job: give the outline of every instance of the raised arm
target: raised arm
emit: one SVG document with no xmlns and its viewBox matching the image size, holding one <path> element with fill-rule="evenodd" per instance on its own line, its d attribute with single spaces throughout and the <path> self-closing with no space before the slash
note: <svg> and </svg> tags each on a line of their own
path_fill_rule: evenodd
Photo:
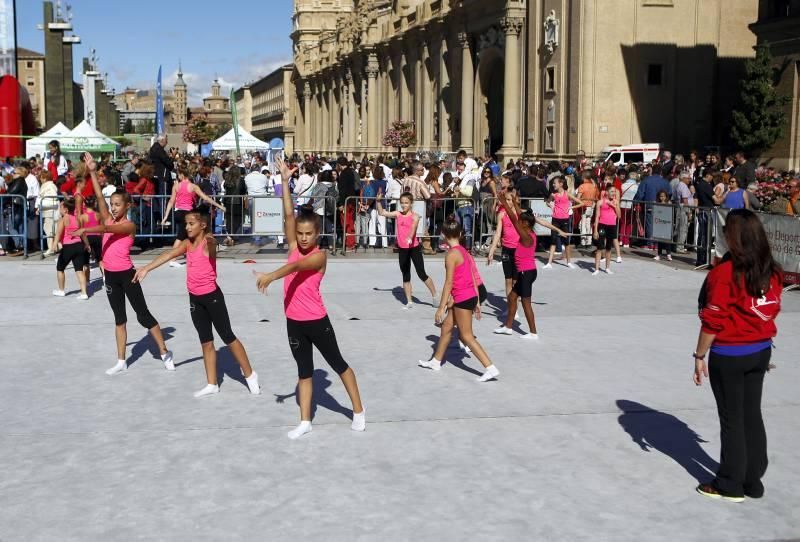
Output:
<svg viewBox="0 0 800 542">
<path fill-rule="evenodd" d="M 102 191 L 97 176 L 97 165 L 91 154 L 87 152 L 88 153 L 84 153 L 84 160 L 89 171 L 97 202 L 99 214 L 102 222 L 106 222 L 111 216 L 105 199 L 102 195 Z"/>
<path fill-rule="evenodd" d="M 506 200 L 506 198 L 501 198 L 500 201 L 506 214 L 520 236 L 520 240 L 524 246 L 529 247 L 533 240 L 529 232 L 521 229 L 519 222 L 518 213 L 512 211 L 512 209 Z"/>
<path fill-rule="evenodd" d="M 296 231 L 294 209 L 289 186 L 289 181 L 296 168 L 290 169 L 281 157 L 277 157 L 276 160 L 281 176 L 282 190 L 282 197 L 284 220 L 284 233 L 289 246 L 290 250 L 296 249 Z"/>
<path fill-rule="evenodd" d="M 383 191 L 379 189 L 377 196 L 376 203 L 377 211 L 379 215 L 388 218 L 396 218 L 398 214 L 396 210 L 395 212 L 385 210 L 382 205 Z"/>
<path fill-rule="evenodd" d="M 168 252 L 163 253 L 143 267 L 137 269 L 132 282 L 139 282 L 145 278 L 149 272 L 174 259 L 180 256 L 186 252 L 188 246 L 191 241 L 187 239 L 180 243 L 179 245 Z"/>
</svg>

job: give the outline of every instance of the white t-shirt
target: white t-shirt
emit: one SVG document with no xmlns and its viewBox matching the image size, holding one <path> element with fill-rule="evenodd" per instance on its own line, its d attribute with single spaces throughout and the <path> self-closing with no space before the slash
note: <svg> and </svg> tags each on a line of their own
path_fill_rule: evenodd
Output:
<svg viewBox="0 0 800 542">
<path fill-rule="evenodd" d="M 384 178 L 387 180 L 392 179 L 392 169 L 388 167 L 388 166 L 384 164 L 380 164 L 383 170 L 384 174 Z"/>
<path fill-rule="evenodd" d="M 27 194 L 27 199 L 38 198 L 40 189 L 40 186 L 37 178 L 33 174 L 29 174 L 26 176 Z"/>
<path fill-rule="evenodd" d="M 466 157 L 464 161 L 465 167 L 465 173 L 473 174 L 478 173 L 479 167 L 477 161 L 470 157 Z"/>
<path fill-rule="evenodd" d="M 294 194 L 297 196 L 304 194 L 303 196 L 297 198 L 297 205 L 304 205 L 309 201 L 309 197 L 312 192 L 315 181 L 315 177 L 304 173 L 299 176 L 294 188 Z"/>
<path fill-rule="evenodd" d="M 59 156 L 59 161 L 56 168 L 58 175 L 64 175 L 67 173 L 68 169 L 67 161 L 63 154 Z M 51 160 L 51 158 L 48 153 L 43 162 L 43 168 L 48 170 L 48 165 Z"/>
<path fill-rule="evenodd" d="M 267 194 L 267 186 L 268 178 L 262 173 L 253 171 L 247 174 L 244 179 L 247 190 L 247 195 L 262 195 Z"/>
<path fill-rule="evenodd" d="M 634 179 L 628 178 L 621 186 L 622 195 L 621 196 L 621 208 L 630 209 L 632 206 L 632 202 L 638 190 L 638 183 Z"/>
<path fill-rule="evenodd" d="M 387 178 L 386 198 L 390 200 L 394 200 L 398 199 L 402 193 L 402 184 L 397 180 L 392 177 Z"/>
<path fill-rule="evenodd" d="M 110 202 L 110 198 L 116 191 L 116 186 L 109 184 L 102 188 L 102 194 L 109 208 L 111 204 Z"/>
</svg>

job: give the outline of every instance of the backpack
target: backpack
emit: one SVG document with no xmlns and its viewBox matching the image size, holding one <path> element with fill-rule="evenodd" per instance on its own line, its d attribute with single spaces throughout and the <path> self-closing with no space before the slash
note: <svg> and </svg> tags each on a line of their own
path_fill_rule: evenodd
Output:
<svg viewBox="0 0 800 542">
<path fill-rule="evenodd" d="M 338 191 L 335 184 L 331 184 L 327 189 L 325 193 L 325 204 L 324 211 L 326 216 L 331 216 L 335 215 L 337 209 Z"/>
</svg>

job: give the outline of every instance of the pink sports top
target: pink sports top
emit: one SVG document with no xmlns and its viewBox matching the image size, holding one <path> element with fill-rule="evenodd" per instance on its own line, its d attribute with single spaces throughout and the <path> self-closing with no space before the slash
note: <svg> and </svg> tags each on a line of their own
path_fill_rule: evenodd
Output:
<svg viewBox="0 0 800 542">
<path fill-rule="evenodd" d="M 504 209 L 499 210 L 501 216 L 502 224 L 502 234 L 501 243 L 503 247 L 511 249 L 516 249 L 519 243 L 520 236 Z"/>
<path fill-rule="evenodd" d="M 320 292 L 320 287 L 323 276 L 323 272 L 309 270 L 289 274 L 284 279 L 284 304 L 285 314 L 288 319 L 299 321 L 312 321 L 324 318 L 327 314 Z M 289 255 L 287 263 L 293 263 L 318 252 L 320 248 L 316 247 L 305 256 L 300 253 L 299 249 L 295 249 Z"/>
<path fill-rule="evenodd" d="M 599 215 L 599 224 L 608 225 L 616 225 L 617 221 L 617 216 L 612 205 L 610 204 L 608 199 L 604 197 L 601 204 Z"/>
<path fill-rule="evenodd" d="M 398 248 L 406 249 L 418 246 L 419 242 L 415 231 L 412 233 L 413 224 L 416 216 L 414 212 L 410 211 L 406 214 L 398 213 L 396 218 L 397 236 L 397 244 Z M 410 235 L 412 239 L 410 246 L 407 241 L 407 240 Z"/>
<path fill-rule="evenodd" d="M 133 264 L 130 255 L 130 250 L 133 245 L 134 240 L 132 235 L 124 234 L 104 233 L 102 243 L 102 257 L 104 270 L 113 272 L 126 271 L 133 268 Z M 108 218 L 106 225 L 115 225 L 113 219 Z M 115 224 L 123 224 L 130 221 L 126 219 Z"/>
<path fill-rule="evenodd" d="M 93 227 L 101 225 L 98 220 L 96 212 L 92 210 L 87 210 L 86 213 L 88 217 L 88 221 L 85 225 L 86 228 Z M 87 233 L 87 235 L 91 237 L 94 236 L 101 236 L 101 233 Z"/>
<path fill-rule="evenodd" d="M 190 191 L 189 186 L 191 183 L 187 178 L 179 182 L 175 202 L 175 209 L 181 211 L 191 211 L 194 207 L 196 199 L 196 194 L 192 191 Z"/>
<path fill-rule="evenodd" d="M 552 217 L 556 219 L 569 219 L 570 199 L 567 192 L 560 193 L 554 193 L 553 210 Z"/>
<path fill-rule="evenodd" d="M 74 233 L 79 227 L 78 221 L 76 216 L 71 214 L 67 216 L 67 221 L 64 230 L 62 242 L 63 245 L 70 245 L 82 242 L 82 238 L 74 236 Z"/>
<path fill-rule="evenodd" d="M 520 272 L 535 270 L 536 266 L 535 254 L 537 243 L 537 236 L 532 230 L 530 233 L 533 242 L 530 247 L 525 247 L 521 242 L 517 247 L 514 254 L 515 268 Z"/>
<path fill-rule="evenodd" d="M 451 248 L 451 250 L 457 250 L 462 256 L 463 262 L 455 268 L 454 273 L 451 294 L 455 303 L 459 303 L 467 300 L 476 297 L 476 286 L 483 284 L 473 258 L 464 247 L 458 245 Z"/>
<path fill-rule="evenodd" d="M 207 239 L 204 238 L 198 247 L 193 250 L 190 242 L 186 252 L 186 282 L 189 293 L 198 296 L 213 293 L 217 288 L 216 259 L 212 260 L 205 252 L 207 245 Z"/>
</svg>

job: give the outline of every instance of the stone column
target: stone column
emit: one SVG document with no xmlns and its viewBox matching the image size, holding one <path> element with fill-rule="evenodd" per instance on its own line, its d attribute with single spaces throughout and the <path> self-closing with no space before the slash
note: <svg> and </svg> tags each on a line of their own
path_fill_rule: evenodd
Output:
<svg viewBox="0 0 800 542">
<path fill-rule="evenodd" d="M 354 107 L 353 104 L 353 77 L 351 69 L 347 67 L 344 72 L 344 78 L 342 89 L 342 106 L 344 110 L 343 128 L 344 128 L 343 150 L 347 153 L 351 152 L 352 148 L 355 146 L 354 141 L 354 135 L 352 119 Z"/>
<path fill-rule="evenodd" d="M 466 32 L 460 32 L 457 37 L 462 54 L 461 95 L 460 143 L 460 149 L 465 150 L 468 154 L 472 154 L 473 150 L 473 112 L 474 74 L 472 57 L 470 47 L 469 34 Z M 507 61 L 505 65 L 510 65 Z"/>
<path fill-rule="evenodd" d="M 450 56 L 449 46 L 446 37 L 443 37 L 440 45 L 438 62 L 439 60 L 438 81 L 437 95 L 439 114 L 439 141 L 441 150 L 450 150 L 452 146 L 452 136 L 448 120 L 448 114 L 451 112 L 454 99 L 449 79 L 448 64 L 447 60 Z M 450 101 L 446 103 L 444 89 L 448 89 Z"/>
<path fill-rule="evenodd" d="M 305 81 L 303 88 L 303 151 L 307 153 L 311 151 L 311 132 L 312 126 L 311 103 L 311 88 L 309 82 Z"/>
<path fill-rule="evenodd" d="M 420 112 L 420 123 L 419 128 L 422 136 L 419 138 L 420 146 L 427 150 L 433 149 L 434 145 L 433 136 L 433 115 L 434 83 L 430 75 L 427 66 L 431 61 L 430 52 L 430 46 L 423 36 L 420 45 L 420 52 L 419 75 L 421 79 L 421 97 L 419 110 Z"/>
<path fill-rule="evenodd" d="M 376 80 L 378 75 L 379 67 L 377 56 L 373 51 L 368 56 L 367 63 L 365 71 L 368 79 L 367 84 L 367 146 L 370 152 L 374 152 L 377 148 L 379 143 L 378 124 L 378 100 Z"/>
<path fill-rule="evenodd" d="M 503 163 L 510 158 L 518 158 L 522 155 L 520 132 L 521 96 L 519 75 L 521 70 L 514 68 L 520 66 L 520 60 L 519 37 L 525 20 L 520 17 L 503 17 L 500 22 L 505 38 L 504 101 L 503 108 L 503 144 L 498 154 L 502 155 Z"/>
</svg>

